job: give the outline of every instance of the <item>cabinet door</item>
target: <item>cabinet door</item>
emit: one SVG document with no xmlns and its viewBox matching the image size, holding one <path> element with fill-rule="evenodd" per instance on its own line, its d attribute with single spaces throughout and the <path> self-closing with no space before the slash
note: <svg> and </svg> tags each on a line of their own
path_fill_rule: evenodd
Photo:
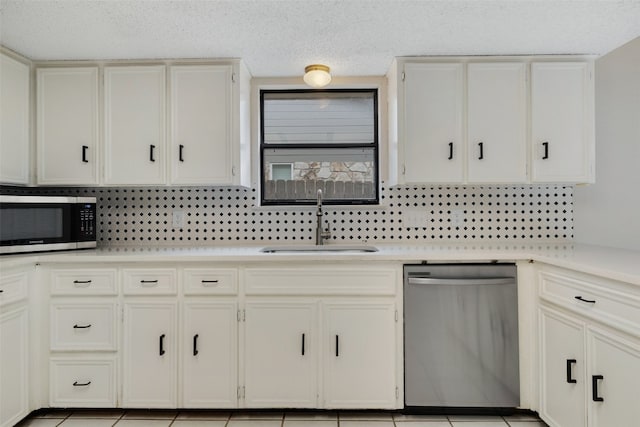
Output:
<svg viewBox="0 0 640 427">
<path fill-rule="evenodd" d="M 98 183 L 98 88 L 98 67 L 88 67 L 86 68 L 42 68 L 37 70 L 37 147 L 38 169 L 37 183 L 42 184 L 59 185 L 94 184 Z"/>
<path fill-rule="evenodd" d="M 145 408 L 176 407 L 177 383 L 177 372 L 176 303 L 168 303 L 125 302 L 124 309 L 124 349 L 123 402 L 124 407 L 141 407 Z"/>
<path fill-rule="evenodd" d="M 454 182 L 459 183 L 463 181 L 464 147 L 462 123 L 463 111 L 463 64 L 406 64 L 404 68 L 404 139 L 403 143 L 404 183 Z"/>
<path fill-rule="evenodd" d="M 315 320 L 316 316 L 316 304 L 309 302 L 293 302 L 289 303 L 269 302 L 248 302 L 246 306 L 245 337 L 244 353 L 245 361 L 245 407 L 267 407 L 312 408 L 317 406 L 317 348 Z"/>
<path fill-rule="evenodd" d="M 586 426 L 585 384 L 586 372 L 584 336 L 584 326 L 567 317 L 543 308 L 540 312 L 541 338 L 541 385 L 541 417 L 553 427 L 582 427 Z"/>
<path fill-rule="evenodd" d="M 171 68 L 171 154 L 171 182 L 177 184 L 232 184 L 232 172 L 233 162 L 231 133 L 231 114 L 232 66 L 176 66 Z"/>
<path fill-rule="evenodd" d="M 1 53 L 0 56 L 0 111 L 0 183 L 29 184 L 29 151 L 30 147 L 29 132 L 30 122 L 29 118 L 30 94 L 30 70 L 29 66 Z"/>
<path fill-rule="evenodd" d="M 538 182 L 591 182 L 593 140 L 593 90 L 590 80 L 590 67 L 588 63 L 579 62 L 569 63 L 533 63 L 531 80 L 532 172 L 532 180 Z"/>
<path fill-rule="evenodd" d="M 105 184 L 163 184 L 165 179 L 165 66 L 150 66 L 128 67 L 105 67 Z"/>
<path fill-rule="evenodd" d="M 638 386 L 640 382 L 640 346 L 627 343 L 609 333 L 590 328 L 589 333 L 589 349 L 591 357 L 590 366 L 590 374 L 588 378 L 589 390 L 587 398 L 590 403 L 589 420 L 589 425 L 593 427 L 604 427 L 608 426 L 625 427 L 632 427 L 637 426 L 640 419 L 640 402 L 638 398 Z M 602 401 L 595 401 L 598 397 Z"/>
<path fill-rule="evenodd" d="M 526 126 L 526 68 L 524 63 L 473 63 L 468 66 L 468 182 L 509 183 L 527 182 Z"/>
<path fill-rule="evenodd" d="M 183 407 L 204 408 L 237 407 L 237 303 L 233 302 L 184 302 L 184 315 L 182 371 L 183 395 Z"/>
<path fill-rule="evenodd" d="M 0 316 L 0 427 L 8 427 L 14 425 L 29 413 L 28 376 L 28 366 L 29 362 L 28 345 L 29 334 L 28 325 L 28 309 L 24 307 Z"/>
<path fill-rule="evenodd" d="M 326 305 L 324 311 L 324 341 L 324 399 L 326 408 L 395 408 L 396 396 L 396 366 L 395 359 L 397 347 L 395 329 L 395 305 L 390 303 L 356 303 L 352 304 L 332 303 Z"/>
</svg>

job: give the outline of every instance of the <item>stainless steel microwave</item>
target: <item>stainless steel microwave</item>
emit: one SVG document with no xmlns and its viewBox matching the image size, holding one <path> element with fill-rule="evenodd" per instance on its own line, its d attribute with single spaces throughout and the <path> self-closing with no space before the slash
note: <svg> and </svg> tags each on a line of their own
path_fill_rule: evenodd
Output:
<svg viewBox="0 0 640 427">
<path fill-rule="evenodd" d="M 6 195 L 0 195 L 0 254 L 7 254 L 46 251 L 92 248 L 96 248 L 96 199 L 91 197 L 20 196 Z"/>
</svg>

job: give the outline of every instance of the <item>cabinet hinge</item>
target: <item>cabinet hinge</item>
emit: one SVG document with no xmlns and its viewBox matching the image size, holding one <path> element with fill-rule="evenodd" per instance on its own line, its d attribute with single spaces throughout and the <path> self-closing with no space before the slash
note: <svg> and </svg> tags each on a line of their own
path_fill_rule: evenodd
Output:
<svg viewBox="0 0 640 427">
<path fill-rule="evenodd" d="M 399 319 L 399 315 L 398 310 L 395 310 L 395 320 L 397 323 Z"/>
<path fill-rule="evenodd" d="M 238 309 L 237 314 L 237 320 L 238 322 L 245 321 L 245 310 L 242 310 Z"/>
<path fill-rule="evenodd" d="M 232 166 L 231 170 L 232 176 L 236 176 L 236 167 L 234 166 Z"/>
<path fill-rule="evenodd" d="M 406 175 L 406 166 L 407 165 L 403 164 L 402 169 L 402 175 Z"/>
<path fill-rule="evenodd" d="M 395 389 L 395 396 L 397 400 L 399 397 L 399 389 L 397 386 Z"/>
<path fill-rule="evenodd" d="M 401 79 L 404 83 L 405 79 L 405 74 L 404 70 L 401 74 Z"/>
<path fill-rule="evenodd" d="M 231 80 L 234 84 L 236 80 L 235 79 L 235 73 L 232 73 L 231 76 Z"/>
<path fill-rule="evenodd" d="M 237 311 L 237 321 L 240 322 L 242 318 L 241 315 L 241 311 L 239 308 Z"/>
</svg>

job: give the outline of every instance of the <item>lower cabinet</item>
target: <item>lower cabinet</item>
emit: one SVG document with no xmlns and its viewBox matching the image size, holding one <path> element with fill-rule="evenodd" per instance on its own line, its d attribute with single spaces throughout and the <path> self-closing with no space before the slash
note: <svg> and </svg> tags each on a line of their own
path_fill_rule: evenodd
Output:
<svg viewBox="0 0 640 427">
<path fill-rule="evenodd" d="M 221 300 L 213 298 L 200 298 L 184 302 L 183 307 L 182 350 L 182 365 L 181 374 L 183 395 L 181 407 L 188 408 L 237 408 L 237 337 L 238 333 L 237 304 L 234 298 Z"/>
<path fill-rule="evenodd" d="M 288 300 L 284 298 L 269 300 L 257 299 L 247 301 L 245 317 L 244 401 L 246 407 L 331 408 L 396 408 L 396 342 L 395 301 L 387 299 L 370 301 L 360 298 L 341 298 L 340 302 L 329 299 Z M 318 315 L 324 320 L 320 325 Z"/>
<path fill-rule="evenodd" d="M 123 375 L 122 379 L 123 389 L 123 407 L 154 408 L 177 407 L 177 362 L 178 358 L 177 347 L 177 302 L 136 302 L 124 301 L 124 312 Z"/>
<path fill-rule="evenodd" d="M 635 332 L 633 319 L 640 315 L 640 304 L 639 291 L 622 283 L 593 278 L 577 273 L 560 272 L 555 268 L 541 274 L 541 304 L 539 309 L 540 361 L 540 417 L 552 427 L 636 427 L 640 418 L 640 401 L 638 397 L 638 385 L 640 381 L 640 338 Z"/>
<path fill-rule="evenodd" d="M 24 306 L 7 312 L 0 312 L 0 427 L 8 427 L 14 425 L 29 413 L 28 386 L 29 382 L 28 375 L 29 359 L 28 346 L 29 333 L 28 322 L 28 308 Z"/>
</svg>

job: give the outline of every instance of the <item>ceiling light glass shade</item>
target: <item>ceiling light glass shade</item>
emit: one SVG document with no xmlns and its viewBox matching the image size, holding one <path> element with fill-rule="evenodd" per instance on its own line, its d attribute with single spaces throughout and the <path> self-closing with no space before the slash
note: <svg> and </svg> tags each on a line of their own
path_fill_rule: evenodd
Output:
<svg viewBox="0 0 640 427">
<path fill-rule="evenodd" d="M 329 84 L 331 80 L 330 68 L 327 66 L 319 64 L 313 64 L 305 67 L 305 73 L 303 79 L 306 84 L 314 88 L 321 88 Z"/>
</svg>

